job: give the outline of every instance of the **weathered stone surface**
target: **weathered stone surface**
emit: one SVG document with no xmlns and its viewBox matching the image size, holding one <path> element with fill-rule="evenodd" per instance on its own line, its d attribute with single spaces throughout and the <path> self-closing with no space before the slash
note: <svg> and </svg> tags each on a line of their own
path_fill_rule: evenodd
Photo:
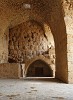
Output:
<svg viewBox="0 0 73 100">
<path fill-rule="evenodd" d="M 20 72 L 19 68 L 20 68 L 19 64 L 14 63 L 12 64 L 11 64 L 7 63 L 9 64 L 6 63 L 4 64 L 0 64 L 0 78 L 19 78 L 20 76 Z"/>
<path fill-rule="evenodd" d="M 28 22 L 28 20 L 34 20 L 38 22 L 42 25 L 44 30 L 47 37 L 47 38 L 50 36 L 48 32 L 47 31 L 48 28 L 45 28 L 46 25 L 50 27 L 54 38 L 55 43 L 56 59 L 56 78 L 57 78 L 66 82 L 68 82 L 68 80 L 70 76 L 68 77 L 68 69 L 70 65 L 68 67 L 68 63 L 69 59 L 73 59 L 71 58 L 73 57 L 70 58 L 68 54 L 66 53 L 72 53 L 72 46 L 68 44 L 72 44 L 73 43 L 73 39 L 68 36 L 68 34 L 73 34 L 73 0 L 37 0 L 16 0 L 0 0 L 0 63 L 4 63 L 8 61 L 8 39 L 6 39 L 7 35 L 4 35 L 5 32 L 7 28 L 11 28 L 13 29 L 13 31 L 10 29 L 10 41 L 12 41 L 13 42 L 9 45 L 12 45 L 9 50 L 10 50 L 9 57 L 12 57 L 13 60 L 14 58 L 16 62 L 21 61 L 22 61 L 21 59 L 22 53 L 24 56 L 24 58 L 22 57 L 24 60 L 25 62 L 25 57 L 27 59 L 30 57 L 30 58 L 34 56 L 35 54 L 34 55 L 33 51 L 36 51 L 36 54 L 39 54 L 38 48 L 40 51 L 41 55 L 45 49 L 46 50 L 47 46 L 46 48 L 44 44 L 43 44 L 44 46 L 40 48 L 39 44 L 41 44 L 42 43 L 37 43 L 38 47 L 36 47 L 34 46 L 36 41 L 40 41 L 39 34 L 40 33 L 43 38 L 42 31 L 43 30 L 38 30 L 39 28 L 33 24 L 32 26 L 30 22 L 28 25 L 25 26 L 28 28 L 24 29 L 24 23 L 22 22 Z M 25 8 L 21 5 L 26 2 L 27 4 L 30 3 L 31 3 L 31 7 L 28 11 L 28 9 L 23 9 Z M 16 56 L 12 50 L 17 50 L 18 53 L 18 50 L 23 51 Z M 32 51 L 31 56 L 28 56 L 28 49 L 31 49 Z M 46 40 L 45 40 L 41 38 L 41 42 L 42 41 L 46 44 L 47 44 Z M 38 34 L 36 36 L 32 35 L 34 33 Z M 30 47 L 30 42 L 33 41 L 31 44 L 32 44 Z M 31 34 L 31 35 L 26 34 L 27 33 L 28 33 Z M 21 25 L 21 23 L 23 23 L 22 26 L 22 28 Z M 29 37 L 29 39 L 25 39 L 28 37 Z M 24 34 L 26 35 L 24 37 L 23 34 Z M 37 31 L 37 32 L 35 31 L 36 29 Z M 50 40 L 49 38 L 48 42 Z M 19 27 L 14 27 L 17 26 Z M 21 27 L 21 28 L 17 28 L 20 27 Z M 28 30 L 29 29 L 30 27 L 30 30 Z M 15 42 L 17 41 L 18 43 Z M 18 25 L 19 23 L 20 25 Z M 26 43 L 26 47 L 25 45 Z M 34 38 L 35 37 L 37 38 Z M 25 46 L 22 46 L 23 45 Z M 72 60 L 71 61 L 72 62 Z"/>
<path fill-rule="evenodd" d="M 9 38 L 9 42 L 10 40 L 9 45 L 9 58 L 15 59 L 16 62 L 25 62 L 25 57 L 26 58 L 27 58 L 26 60 L 28 60 L 35 56 L 44 54 L 45 56 L 46 52 L 50 55 L 49 54 L 48 49 L 50 43 L 49 42 L 45 36 L 43 35 L 45 34 L 40 25 L 33 21 L 28 21 L 27 23 L 23 23 L 15 27 L 10 29 Z M 16 35 L 13 36 L 12 33 L 13 35 L 16 31 Z M 18 34 L 20 34 L 19 38 L 18 35 Z M 29 28 L 29 24 L 30 22 L 30 26 Z M 25 29 L 26 31 L 24 34 Z M 51 55 L 53 55 L 52 52 Z M 37 30 L 36 28 L 37 26 Z M 54 52 L 54 49 L 53 50 Z M 55 55 L 55 52 L 54 53 Z"/>
</svg>

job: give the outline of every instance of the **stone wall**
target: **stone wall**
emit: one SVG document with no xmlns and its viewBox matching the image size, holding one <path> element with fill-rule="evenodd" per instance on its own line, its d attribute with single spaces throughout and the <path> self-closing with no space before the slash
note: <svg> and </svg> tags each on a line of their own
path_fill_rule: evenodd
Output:
<svg viewBox="0 0 73 100">
<path fill-rule="evenodd" d="M 46 36 L 44 31 L 42 27 L 37 22 L 33 21 L 29 21 L 25 23 L 23 23 L 15 27 L 10 29 L 9 34 L 9 62 L 23 62 L 23 63 L 30 59 L 35 57 L 36 56 L 40 55 L 49 56 L 49 49 L 50 43 L 47 38 L 47 36 Z"/>
<path fill-rule="evenodd" d="M 68 70 L 67 68 L 68 72 L 68 83 L 73 83 L 73 0 L 64 0 L 63 5 L 65 12 L 65 17 L 64 18 L 66 26 L 67 38 L 67 56 L 68 66 Z"/>
<path fill-rule="evenodd" d="M 7 63 L 8 61 L 8 40 L 9 30 L 7 28 L 6 31 L 2 34 L 1 32 L 0 35 L 0 63 Z"/>
</svg>

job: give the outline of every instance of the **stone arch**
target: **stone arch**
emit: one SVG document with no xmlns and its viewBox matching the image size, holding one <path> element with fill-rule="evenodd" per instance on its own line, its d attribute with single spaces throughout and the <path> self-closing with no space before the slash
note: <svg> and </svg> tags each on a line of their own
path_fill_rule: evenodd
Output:
<svg viewBox="0 0 73 100">
<path fill-rule="evenodd" d="M 47 26 L 49 26 L 54 39 L 55 47 L 56 61 L 56 69 L 55 78 L 56 78 L 63 81 L 64 82 L 68 83 L 68 70 L 67 55 L 67 36 L 65 22 L 63 16 L 63 14 L 62 14 L 60 19 L 58 22 L 57 19 L 55 23 L 55 19 L 52 23 L 52 20 L 50 23 L 49 19 L 47 22 L 45 22 Z M 57 15 L 53 16 L 56 17 L 57 17 Z"/>
<path fill-rule="evenodd" d="M 41 19 L 41 22 L 45 23 L 50 27 L 52 34 L 54 38 L 55 46 L 56 62 L 56 78 L 62 80 L 64 82 L 68 83 L 68 65 L 67 58 L 68 60 L 67 51 L 67 36 L 66 27 L 64 19 L 64 15 L 62 3 L 62 0 L 57 0 L 57 2 L 50 0 L 47 2 L 43 0 L 42 2 L 40 0 L 39 3 L 38 2 L 34 1 L 33 3 L 33 7 L 31 8 L 33 8 L 31 13 L 30 14 L 30 10 L 28 14 L 29 18 L 27 18 L 29 20 L 31 19 L 35 19 L 40 21 Z M 15 19 L 13 19 L 12 22 L 12 23 L 14 22 L 15 24 Z M 42 3 L 41 7 L 40 6 L 39 4 L 40 4 Z M 20 18 L 18 19 L 22 19 L 22 17 Z M 24 20 L 26 19 L 26 18 L 23 19 Z M 44 3 L 44 7 L 43 5 Z M 39 8 L 43 8 L 41 9 Z M 44 10 L 45 9 L 47 10 Z M 19 16 L 19 13 L 18 14 Z"/>
<path fill-rule="evenodd" d="M 47 22 L 43 22 L 43 24 L 46 24 L 49 28 L 50 26 L 51 33 L 52 33 L 55 45 L 55 49 L 56 59 L 56 67 L 55 78 L 56 78 L 63 81 L 64 82 L 68 83 L 68 70 L 67 55 L 67 38 L 66 29 L 65 22 L 63 16 L 63 14 L 61 14 L 61 18 L 59 20 L 55 20 L 57 17 L 57 15 L 53 16 L 50 16 L 54 18 L 53 21 L 48 20 Z M 45 30 L 45 25 L 44 28 Z"/>
<path fill-rule="evenodd" d="M 56 61 L 56 78 L 57 78 L 65 82 L 69 81 L 68 80 L 68 73 L 67 58 L 67 37 L 65 24 L 63 16 L 62 15 L 61 21 L 57 21 L 57 19 L 55 23 L 55 18 L 58 17 L 56 15 L 52 17 L 55 17 L 53 21 L 51 21 L 48 19 L 47 23 L 46 21 L 41 23 L 41 26 L 42 24 L 45 31 L 45 25 L 44 27 L 45 23 L 50 29 L 54 39 L 55 47 Z M 35 22 L 39 22 L 38 23 L 40 22 L 36 20 Z M 30 21 L 29 19 L 28 21 Z M 58 29 L 57 27 L 58 25 Z M 47 34 L 46 35 L 47 37 Z"/>
<path fill-rule="evenodd" d="M 51 66 L 50 67 L 51 63 L 51 60 L 47 58 L 46 58 L 42 55 L 38 55 L 40 56 L 37 56 L 33 58 L 25 63 L 25 76 L 27 76 L 27 73 L 29 68 L 32 63 L 38 60 L 40 60 L 44 62 L 48 65 L 51 70 L 53 70 Z"/>
<path fill-rule="evenodd" d="M 40 59 L 39 59 L 35 61 L 31 64 L 30 65 L 27 71 L 26 77 L 53 77 L 53 71 L 51 67 L 51 66 L 46 63 L 44 63 L 46 62 Z"/>
</svg>

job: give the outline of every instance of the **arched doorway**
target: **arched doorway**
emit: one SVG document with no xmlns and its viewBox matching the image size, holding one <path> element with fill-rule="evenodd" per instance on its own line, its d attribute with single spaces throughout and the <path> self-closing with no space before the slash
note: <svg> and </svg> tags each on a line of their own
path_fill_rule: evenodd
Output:
<svg viewBox="0 0 73 100">
<path fill-rule="evenodd" d="M 34 61 L 32 64 L 31 63 L 27 71 L 26 77 L 53 77 L 53 71 L 50 66 L 51 65 L 49 65 L 43 61 L 39 59 L 39 60 Z"/>
</svg>

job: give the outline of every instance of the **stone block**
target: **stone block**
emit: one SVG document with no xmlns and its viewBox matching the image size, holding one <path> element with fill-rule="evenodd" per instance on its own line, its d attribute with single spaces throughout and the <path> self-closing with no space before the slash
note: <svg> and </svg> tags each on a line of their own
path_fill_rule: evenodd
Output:
<svg viewBox="0 0 73 100">
<path fill-rule="evenodd" d="M 20 74 L 19 69 L 19 64 L 14 63 L 12 64 L 8 64 L 4 63 L 6 64 L 0 64 L 0 78 L 19 78 L 20 77 L 19 72 Z"/>
</svg>

